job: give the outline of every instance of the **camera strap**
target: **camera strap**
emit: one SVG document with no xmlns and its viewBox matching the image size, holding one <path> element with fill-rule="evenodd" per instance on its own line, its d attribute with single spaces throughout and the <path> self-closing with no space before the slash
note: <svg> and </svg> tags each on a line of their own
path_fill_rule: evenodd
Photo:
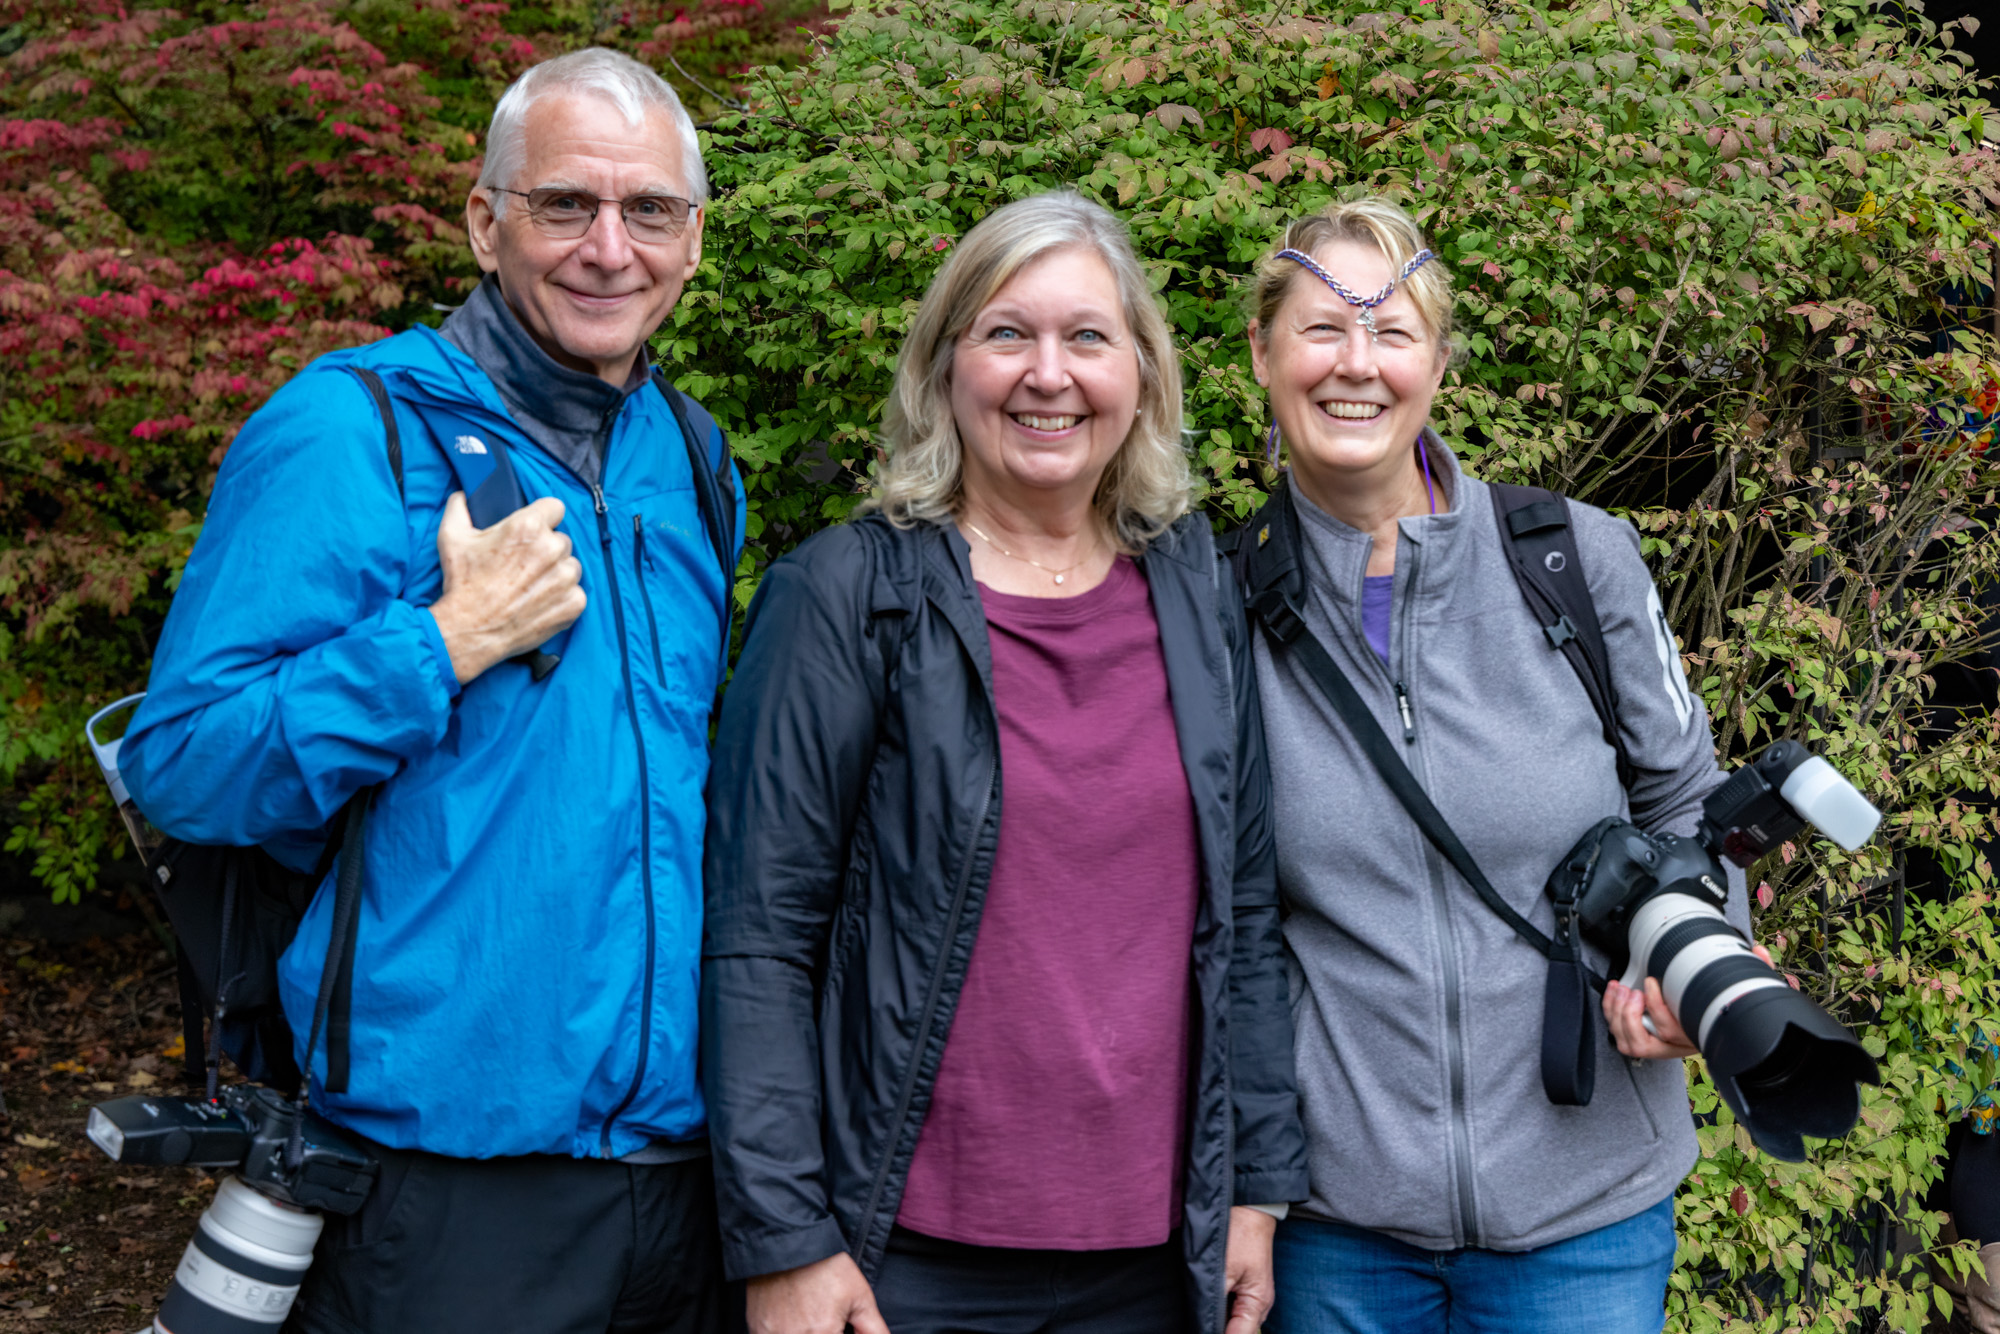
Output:
<svg viewBox="0 0 2000 1334">
<path fill-rule="evenodd" d="M 1594 1090 L 1596 1041 L 1591 992 L 1604 990 L 1607 981 L 1584 963 L 1576 918 L 1576 894 L 1556 902 L 1556 938 L 1543 934 L 1500 895 L 1414 775 L 1338 663 L 1308 627 L 1295 599 L 1305 586 L 1298 558 L 1297 518 L 1287 485 L 1282 483 L 1251 527 L 1241 533 L 1234 553 L 1247 585 L 1247 608 L 1278 650 L 1290 657 L 1314 683 L 1390 789 L 1429 840 L 1495 915 L 1550 963 L 1545 987 L 1541 1063 L 1545 1092 L 1558 1105 L 1587 1105 Z M 1243 540 L 1254 533 L 1254 547 Z"/>
</svg>

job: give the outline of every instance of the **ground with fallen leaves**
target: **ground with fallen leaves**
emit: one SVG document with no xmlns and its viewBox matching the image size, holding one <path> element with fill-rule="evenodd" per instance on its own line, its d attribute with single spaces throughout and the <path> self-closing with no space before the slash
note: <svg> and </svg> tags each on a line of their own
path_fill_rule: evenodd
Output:
<svg viewBox="0 0 2000 1334">
<path fill-rule="evenodd" d="M 18 938 L 0 942 L 0 1124 L 0 1334 L 130 1334 L 145 1327 L 213 1190 L 213 1182 L 193 1169 L 124 1169 L 84 1138 L 85 1115 L 93 1102 L 146 1090 L 184 1092 L 174 959 L 156 938 L 143 932 L 116 939 L 64 944 Z"/>
</svg>

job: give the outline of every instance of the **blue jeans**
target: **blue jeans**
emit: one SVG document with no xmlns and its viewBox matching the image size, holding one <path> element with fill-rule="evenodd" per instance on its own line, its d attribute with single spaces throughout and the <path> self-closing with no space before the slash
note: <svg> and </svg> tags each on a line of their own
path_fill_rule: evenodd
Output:
<svg viewBox="0 0 2000 1334">
<path fill-rule="evenodd" d="M 1470 1248 L 1432 1252 L 1367 1229 L 1303 1219 L 1281 1222 L 1275 1240 L 1276 1298 L 1265 1334 L 1659 1334 L 1663 1327 L 1665 1290 L 1677 1250 L 1671 1198 L 1629 1219 L 1524 1253 Z"/>
</svg>

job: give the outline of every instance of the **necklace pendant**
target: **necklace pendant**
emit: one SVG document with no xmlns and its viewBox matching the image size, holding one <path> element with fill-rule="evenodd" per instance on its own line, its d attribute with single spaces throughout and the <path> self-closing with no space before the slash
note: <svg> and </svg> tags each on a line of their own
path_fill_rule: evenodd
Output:
<svg viewBox="0 0 2000 1334">
<path fill-rule="evenodd" d="M 1062 574 L 1056 574 L 1054 577 L 1054 583 L 1060 585 L 1064 583 L 1065 576 Z"/>
</svg>

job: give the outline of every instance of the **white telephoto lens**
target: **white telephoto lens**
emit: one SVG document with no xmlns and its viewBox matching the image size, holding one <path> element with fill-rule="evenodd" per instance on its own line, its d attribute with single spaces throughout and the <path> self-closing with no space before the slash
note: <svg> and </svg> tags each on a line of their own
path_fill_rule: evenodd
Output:
<svg viewBox="0 0 2000 1334">
<path fill-rule="evenodd" d="M 1872 836 L 1882 817 L 1878 809 L 1822 757 L 1812 756 L 1797 767 L 1780 787 L 1780 796 L 1799 814 L 1846 851 L 1852 852 L 1865 845 Z"/>
<path fill-rule="evenodd" d="M 1669 892 L 1646 901 L 1634 915 L 1628 933 L 1631 960 L 1623 984 L 1640 990 L 1647 976 L 1658 978 L 1667 1006 L 1699 1048 L 1707 1043 L 1719 1019 L 1740 996 L 1762 987 L 1786 985 L 1776 973 L 1759 962 L 1745 975 L 1718 991 L 1713 981 L 1699 985 L 1711 968 L 1741 959 L 1755 959 L 1750 945 L 1714 906 L 1692 895 Z M 1707 998 L 1699 1001 L 1700 1013 L 1689 1013 L 1685 1005 L 1695 990 Z M 1718 973 L 1711 978 L 1726 978 L 1729 973 Z"/>
<path fill-rule="evenodd" d="M 277 1331 L 291 1311 L 324 1221 L 317 1215 L 270 1200 L 234 1175 L 223 1181 L 182 1258 L 155 1325 L 164 1334 L 235 1334 L 249 1327 Z"/>
</svg>

